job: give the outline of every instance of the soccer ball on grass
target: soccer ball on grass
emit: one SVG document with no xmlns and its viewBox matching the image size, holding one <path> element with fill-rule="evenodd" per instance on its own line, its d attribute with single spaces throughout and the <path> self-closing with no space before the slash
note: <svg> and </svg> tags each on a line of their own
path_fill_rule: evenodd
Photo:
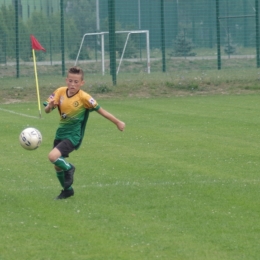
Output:
<svg viewBox="0 0 260 260">
<path fill-rule="evenodd" d="M 38 148 L 41 144 L 42 140 L 42 136 L 40 132 L 40 131 L 35 128 L 30 127 L 25 129 L 20 133 L 19 140 L 22 147 L 27 150 L 34 150 Z"/>
</svg>

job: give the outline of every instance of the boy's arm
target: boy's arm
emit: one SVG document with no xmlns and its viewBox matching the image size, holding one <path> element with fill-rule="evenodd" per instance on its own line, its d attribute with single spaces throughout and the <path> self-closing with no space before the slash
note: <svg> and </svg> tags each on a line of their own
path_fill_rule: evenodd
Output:
<svg viewBox="0 0 260 260">
<path fill-rule="evenodd" d="M 45 106 L 44 110 L 45 108 L 45 113 L 49 113 L 55 108 L 57 104 L 55 104 L 55 102 L 53 98 L 51 96 L 49 103 Z"/>
<path fill-rule="evenodd" d="M 116 118 L 116 117 L 104 109 L 100 107 L 97 111 L 98 113 L 109 120 L 115 124 L 116 124 L 117 128 L 121 131 L 123 131 L 125 127 L 125 123 Z"/>
<path fill-rule="evenodd" d="M 54 100 L 52 99 L 44 109 L 45 113 L 47 113 L 47 114 L 51 112 L 53 110 L 54 106 Z"/>
</svg>

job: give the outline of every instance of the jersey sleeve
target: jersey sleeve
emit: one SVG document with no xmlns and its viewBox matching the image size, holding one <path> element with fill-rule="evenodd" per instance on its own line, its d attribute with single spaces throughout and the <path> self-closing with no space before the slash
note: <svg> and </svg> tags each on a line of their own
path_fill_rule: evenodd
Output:
<svg viewBox="0 0 260 260">
<path fill-rule="evenodd" d="M 55 103 L 58 103 L 59 99 L 59 89 L 56 89 L 48 98 L 43 104 L 45 107 L 49 104 L 50 100 L 53 99 L 55 100 Z M 54 110 L 57 106 L 54 106 L 56 107 L 53 107 Z"/>
<path fill-rule="evenodd" d="M 93 97 L 86 93 L 83 94 L 84 98 L 84 104 L 85 108 L 89 110 L 90 111 L 95 111 L 93 110 L 97 111 L 100 107 L 96 100 Z"/>
</svg>

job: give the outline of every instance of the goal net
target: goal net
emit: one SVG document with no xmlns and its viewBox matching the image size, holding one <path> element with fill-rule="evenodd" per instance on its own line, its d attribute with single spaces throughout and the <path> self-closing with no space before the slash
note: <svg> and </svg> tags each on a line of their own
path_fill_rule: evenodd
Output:
<svg viewBox="0 0 260 260">
<path fill-rule="evenodd" d="M 132 30 L 130 31 L 117 31 L 114 33 L 119 34 L 127 34 L 126 38 L 121 56 L 119 62 L 119 64 L 117 68 L 117 74 L 119 73 L 120 67 L 124 58 L 125 51 L 127 46 L 127 44 L 131 35 L 136 34 L 145 34 L 146 42 L 146 55 L 147 73 L 150 74 L 150 52 L 149 31 L 147 30 Z M 105 38 L 104 36 L 109 33 L 107 32 L 99 32 L 95 33 L 87 33 L 83 35 L 79 49 L 77 55 L 75 63 L 75 65 L 77 65 L 79 58 L 80 52 L 81 52 L 84 41 L 86 41 L 88 36 L 92 36 L 96 35 L 97 36 L 99 35 L 101 39 L 101 55 L 102 71 L 102 75 L 105 75 Z"/>
</svg>

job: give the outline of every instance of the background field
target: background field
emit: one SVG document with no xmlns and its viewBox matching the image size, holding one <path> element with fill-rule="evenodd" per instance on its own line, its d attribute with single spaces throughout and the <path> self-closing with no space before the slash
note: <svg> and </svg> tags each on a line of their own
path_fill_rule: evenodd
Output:
<svg viewBox="0 0 260 260">
<path fill-rule="evenodd" d="M 75 196 L 66 200 L 58 201 L 52 200 L 60 191 L 59 183 L 47 158 L 58 121 L 58 114 L 52 113 L 38 120 L 37 103 L 33 102 L 1 104 L 1 147 L 0 156 L 1 182 L 0 259 L 92 259 L 97 260 L 114 259 L 199 259 L 224 259 L 228 260 L 251 259 L 258 259 L 260 253 L 259 244 L 259 180 L 259 94 L 203 95 L 187 90 L 186 95 L 182 96 L 138 98 L 128 98 L 122 97 L 106 99 L 100 96 L 99 104 L 125 121 L 127 125 L 126 131 L 121 133 L 109 122 L 93 111 L 89 121 L 84 141 L 80 150 L 71 155 L 69 160 L 77 166 L 74 185 Z M 31 152 L 23 150 L 18 143 L 18 137 L 21 130 L 28 126 L 38 127 L 43 135 L 43 144 L 38 150 Z"/>
</svg>

